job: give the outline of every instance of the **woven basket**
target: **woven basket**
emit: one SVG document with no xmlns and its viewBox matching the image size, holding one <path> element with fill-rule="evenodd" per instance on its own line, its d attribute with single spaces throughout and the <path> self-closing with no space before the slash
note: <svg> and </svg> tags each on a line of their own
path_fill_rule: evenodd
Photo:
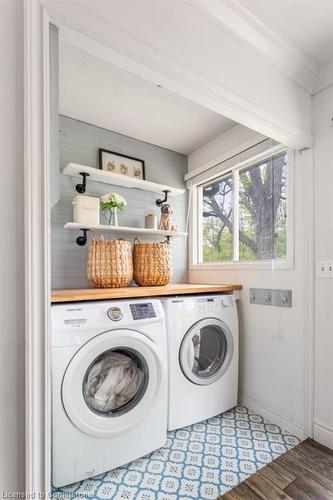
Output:
<svg viewBox="0 0 333 500">
<path fill-rule="evenodd" d="M 163 286 L 170 282 L 172 273 L 172 266 L 171 261 L 170 246 L 168 241 L 161 243 L 141 243 L 139 239 L 135 237 L 133 252 L 134 278 L 135 283 L 140 286 Z"/>
<path fill-rule="evenodd" d="M 88 252 L 88 256 L 87 273 L 88 279 L 93 286 L 99 288 L 119 288 L 128 286 L 131 282 L 133 278 L 133 267 L 131 243 L 123 239 L 113 240 L 105 240 L 101 234 L 98 240 L 96 236 L 90 240 Z"/>
</svg>

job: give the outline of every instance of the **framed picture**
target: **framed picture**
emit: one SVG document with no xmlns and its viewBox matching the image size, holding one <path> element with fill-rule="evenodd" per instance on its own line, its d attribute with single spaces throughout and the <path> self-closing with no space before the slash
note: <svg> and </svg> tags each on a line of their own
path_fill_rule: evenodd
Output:
<svg viewBox="0 0 333 500">
<path fill-rule="evenodd" d="M 144 160 L 139 159 L 135 158 L 111 151 L 99 148 L 99 168 L 106 171 L 140 179 L 145 180 L 145 167 Z"/>
</svg>

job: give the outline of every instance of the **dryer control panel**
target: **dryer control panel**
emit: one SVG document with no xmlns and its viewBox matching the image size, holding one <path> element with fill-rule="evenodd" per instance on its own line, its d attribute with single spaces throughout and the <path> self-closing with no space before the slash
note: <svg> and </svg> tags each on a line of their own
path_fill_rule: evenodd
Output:
<svg viewBox="0 0 333 500">
<path fill-rule="evenodd" d="M 138 320 L 150 318 L 156 318 L 156 313 L 154 309 L 153 304 L 149 302 L 150 303 L 138 303 L 130 304 L 131 313 L 132 313 L 133 320 Z"/>
</svg>

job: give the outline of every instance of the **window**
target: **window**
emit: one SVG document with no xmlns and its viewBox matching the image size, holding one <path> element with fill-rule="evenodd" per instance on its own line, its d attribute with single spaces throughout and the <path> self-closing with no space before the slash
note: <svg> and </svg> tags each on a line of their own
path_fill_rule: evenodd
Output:
<svg viewBox="0 0 333 500">
<path fill-rule="evenodd" d="M 200 264 L 242 262 L 240 263 L 263 261 L 287 261 L 287 187 L 288 171 L 287 150 L 280 151 L 275 154 L 242 167 L 235 167 L 233 170 L 208 183 L 197 185 L 198 215 L 198 257 L 196 261 Z"/>
</svg>

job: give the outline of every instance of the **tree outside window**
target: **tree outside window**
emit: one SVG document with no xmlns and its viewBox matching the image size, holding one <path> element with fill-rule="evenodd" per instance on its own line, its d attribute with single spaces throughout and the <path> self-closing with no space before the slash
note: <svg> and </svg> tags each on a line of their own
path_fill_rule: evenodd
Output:
<svg viewBox="0 0 333 500">
<path fill-rule="evenodd" d="M 284 151 L 242 169 L 237 169 L 220 178 L 200 187 L 202 191 L 202 259 L 204 263 L 214 262 L 278 260 L 285 260 L 287 256 L 287 152 Z M 234 242 L 234 236 L 237 231 L 237 240 Z"/>
</svg>

